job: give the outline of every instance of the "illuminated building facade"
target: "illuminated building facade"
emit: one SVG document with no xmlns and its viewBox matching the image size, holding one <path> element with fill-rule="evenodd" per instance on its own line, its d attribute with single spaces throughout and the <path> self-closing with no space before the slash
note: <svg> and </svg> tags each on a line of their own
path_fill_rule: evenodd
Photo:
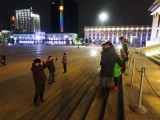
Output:
<svg viewBox="0 0 160 120">
<path fill-rule="evenodd" d="M 15 25 L 15 29 L 20 31 L 21 32 L 27 32 L 25 33 L 30 32 L 40 32 L 40 16 L 38 14 L 34 14 L 32 8 L 30 9 L 25 9 L 19 10 L 15 10 L 16 18 Z"/>
<path fill-rule="evenodd" d="M 52 33 L 46 34 L 43 32 L 38 32 L 40 33 L 30 34 L 14 34 L 10 37 L 14 40 L 14 44 L 40 44 L 55 45 L 71 45 L 76 44 L 77 40 L 76 42 L 77 34 L 73 33 Z"/>
<path fill-rule="evenodd" d="M 160 0 L 156 0 L 153 4 L 149 9 L 149 11 L 153 12 L 150 14 L 153 15 L 152 28 L 151 37 L 151 41 L 147 43 L 149 44 L 147 45 L 159 44 L 160 42 L 160 23 L 159 19 L 160 13 Z"/>
<path fill-rule="evenodd" d="M 76 0 L 51 0 L 51 32 L 56 33 L 64 32 L 65 33 L 77 33 L 78 31 L 78 4 Z"/>
<path fill-rule="evenodd" d="M 100 45 L 105 42 L 107 41 L 111 41 L 114 44 L 118 44 L 119 42 L 119 38 L 120 36 L 124 36 L 125 38 L 129 40 L 130 44 L 133 44 L 137 46 L 144 46 L 146 45 L 146 41 L 150 41 L 151 33 L 151 26 L 102 26 L 94 26 L 90 27 L 85 27 L 84 30 L 84 35 L 86 43 L 98 44 Z"/>
<path fill-rule="evenodd" d="M 53 34 L 55 33 L 49 33 L 51 34 L 46 34 L 46 39 L 45 44 L 58 45 L 71 45 L 76 44 L 76 42 L 77 34 L 73 33 L 57 33 Z"/>
</svg>

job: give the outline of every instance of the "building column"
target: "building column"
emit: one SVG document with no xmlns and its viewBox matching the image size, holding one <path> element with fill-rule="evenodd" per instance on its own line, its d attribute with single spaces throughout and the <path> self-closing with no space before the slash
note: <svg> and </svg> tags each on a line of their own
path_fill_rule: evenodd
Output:
<svg viewBox="0 0 160 120">
<path fill-rule="evenodd" d="M 151 36 L 151 41 L 156 41 L 157 33 L 158 24 L 159 18 L 159 13 L 157 13 L 153 15 L 152 29 Z"/>
<path fill-rule="evenodd" d="M 160 38 L 160 22 L 159 20 L 159 24 L 157 28 L 157 34 L 158 32 L 157 37 L 157 43 Z"/>
</svg>

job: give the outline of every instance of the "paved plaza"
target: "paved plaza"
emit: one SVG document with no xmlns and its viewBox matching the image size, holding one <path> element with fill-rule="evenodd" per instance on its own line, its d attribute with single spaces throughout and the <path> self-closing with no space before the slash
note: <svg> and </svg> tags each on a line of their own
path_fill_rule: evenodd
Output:
<svg viewBox="0 0 160 120">
<path fill-rule="evenodd" d="M 111 90 L 109 94 L 107 102 L 103 100 L 99 92 L 99 78 L 100 64 L 99 66 L 101 51 L 101 47 L 93 46 L 80 46 L 80 49 L 76 46 L 52 46 L 30 45 L 26 46 L 22 45 L 20 46 L 0 46 L 0 54 L 5 54 L 7 59 L 6 62 L 8 64 L 4 67 L 0 67 L 0 107 L 1 105 L 0 114 L 0 120 L 45 120 L 54 120 L 52 119 L 61 120 L 84 120 L 82 119 L 91 120 L 101 120 L 103 115 L 103 120 L 122 120 L 122 118 L 128 120 L 160 120 L 160 99 L 158 96 L 160 93 L 160 81 L 160 75 L 159 66 L 155 64 L 143 56 L 142 56 L 137 53 L 135 53 L 133 49 L 130 49 L 130 52 L 136 60 L 136 69 L 141 70 L 142 66 L 146 68 L 146 76 L 155 91 L 158 95 L 155 94 L 145 79 L 144 84 L 142 100 L 142 105 L 147 108 L 147 113 L 143 114 L 137 113 L 129 107 L 138 103 L 140 78 L 141 76 L 139 71 L 135 70 L 134 82 L 136 85 L 136 87 L 130 87 L 125 84 L 132 82 L 131 81 L 131 69 L 129 75 L 123 75 L 123 95 L 118 92 L 116 93 Z M 34 87 L 31 70 L 31 66 L 33 59 L 40 58 L 44 61 L 46 61 L 49 55 L 59 58 L 55 64 L 56 70 L 56 75 L 55 80 L 57 81 L 50 85 L 46 83 L 46 87 L 44 97 L 46 101 L 37 107 L 33 105 Z M 64 74 L 63 71 L 63 67 L 61 61 L 63 54 L 63 52 L 67 52 L 68 60 L 68 72 Z M 48 77 L 48 69 L 45 69 L 46 73 Z M 122 100 L 118 99 L 122 97 Z"/>
<path fill-rule="evenodd" d="M 0 105 L 3 109 L 0 110 L 0 118 L 3 119 L 13 119 L 11 118 L 18 119 L 38 119 L 42 118 L 47 119 L 56 117 L 69 101 L 82 85 L 84 85 L 84 90 L 86 84 L 98 76 L 99 68 L 99 64 L 101 48 L 99 47 L 95 47 L 85 46 L 78 49 L 77 46 L 38 46 L 34 46 L 9 46 L 1 47 L 1 54 L 5 54 L 7 59 L 7 65 L 4 67 L 0 67 L 0 89 L 1 87 L 0 95 L 1 99 L 0 100 Z M 46 83 L 46 88 L 44 98 L 46 99 L 45 103 L 44 103 L 37 108 L 33 107 L 34 85 L 31 70 L 31 66 L 33 59 L 37 58 L 41 58 L 42 60 L 46 61 L 49 55 L 53 56 L 58 58 L 58 60 L 55 64 L 56 70 L 56 76 L 55 78 L 56 82 L 50 85 Z M 68 60 L 68 72 L 63 75 L 63 67 L 61 61 L 63 54 L 63 52 L 67 52 Z M 95 51 L 98 54 L 90 54 Z M 48 77 L 48 69 L 45 70 Z"/>
</svg>

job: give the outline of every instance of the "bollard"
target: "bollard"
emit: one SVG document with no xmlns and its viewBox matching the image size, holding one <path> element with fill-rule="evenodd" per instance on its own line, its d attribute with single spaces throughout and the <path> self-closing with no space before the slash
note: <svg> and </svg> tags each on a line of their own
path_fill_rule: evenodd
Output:
<svg viewBox="0 0 160 120">
<path fill-rule="evenodd" d="M 131 61 L 131 56 L 129 59 L 128 72 L 127 76 L 128 75 L 130 74 Z"/>
<path fill-rule="evenodd" d="M 128 60 L 126 66 L 126 68 L 128 68 L 130 63 L 130 60 L 132 56 L 132 53 L 129 57 L 128 55 Z"/>
<path fill-rule="evenodd" d="M 133 58 L 133 62 L 132 71 L 131 79 L 131 83 L 127 83 L 127 86 L 134 87 L 136 87 L 136 84 L 133 83 L 134 75 L 135 63 L 135 58 Z"/>
<path fill-rule="evenodd" d="M 138 104 L 135 104 L 131 106 L 131 109 L 138 113 L 139 113 L 143 114 L 147 112 L 147 109 L 143 106 L 141 104 L 142 95 L 143 85 L 143 81 L 145 70 L 144 66 L 143 68 L 142 66 L 141 79 L 140 90 L 139 95 L 139 99 Z"/>
</svg>

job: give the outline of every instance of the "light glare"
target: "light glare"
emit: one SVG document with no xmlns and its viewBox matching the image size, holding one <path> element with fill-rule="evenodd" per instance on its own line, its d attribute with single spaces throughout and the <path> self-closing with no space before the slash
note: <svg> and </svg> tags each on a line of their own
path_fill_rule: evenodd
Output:
<svg viewBox="0 0 160 120">
<path fill-rule="evenodd" d="M 94 50 L 93 50 L 90 52 L 91 56 L 96 56 L 97 54 L 98 53 Z"/>
<path fill-rule="evenodd" d="M 105 13 L 101 13 L 99 17 L 101 21 L 102 20 L 106 20 L 107 18 L 107 14 Z"/>
</svg>

